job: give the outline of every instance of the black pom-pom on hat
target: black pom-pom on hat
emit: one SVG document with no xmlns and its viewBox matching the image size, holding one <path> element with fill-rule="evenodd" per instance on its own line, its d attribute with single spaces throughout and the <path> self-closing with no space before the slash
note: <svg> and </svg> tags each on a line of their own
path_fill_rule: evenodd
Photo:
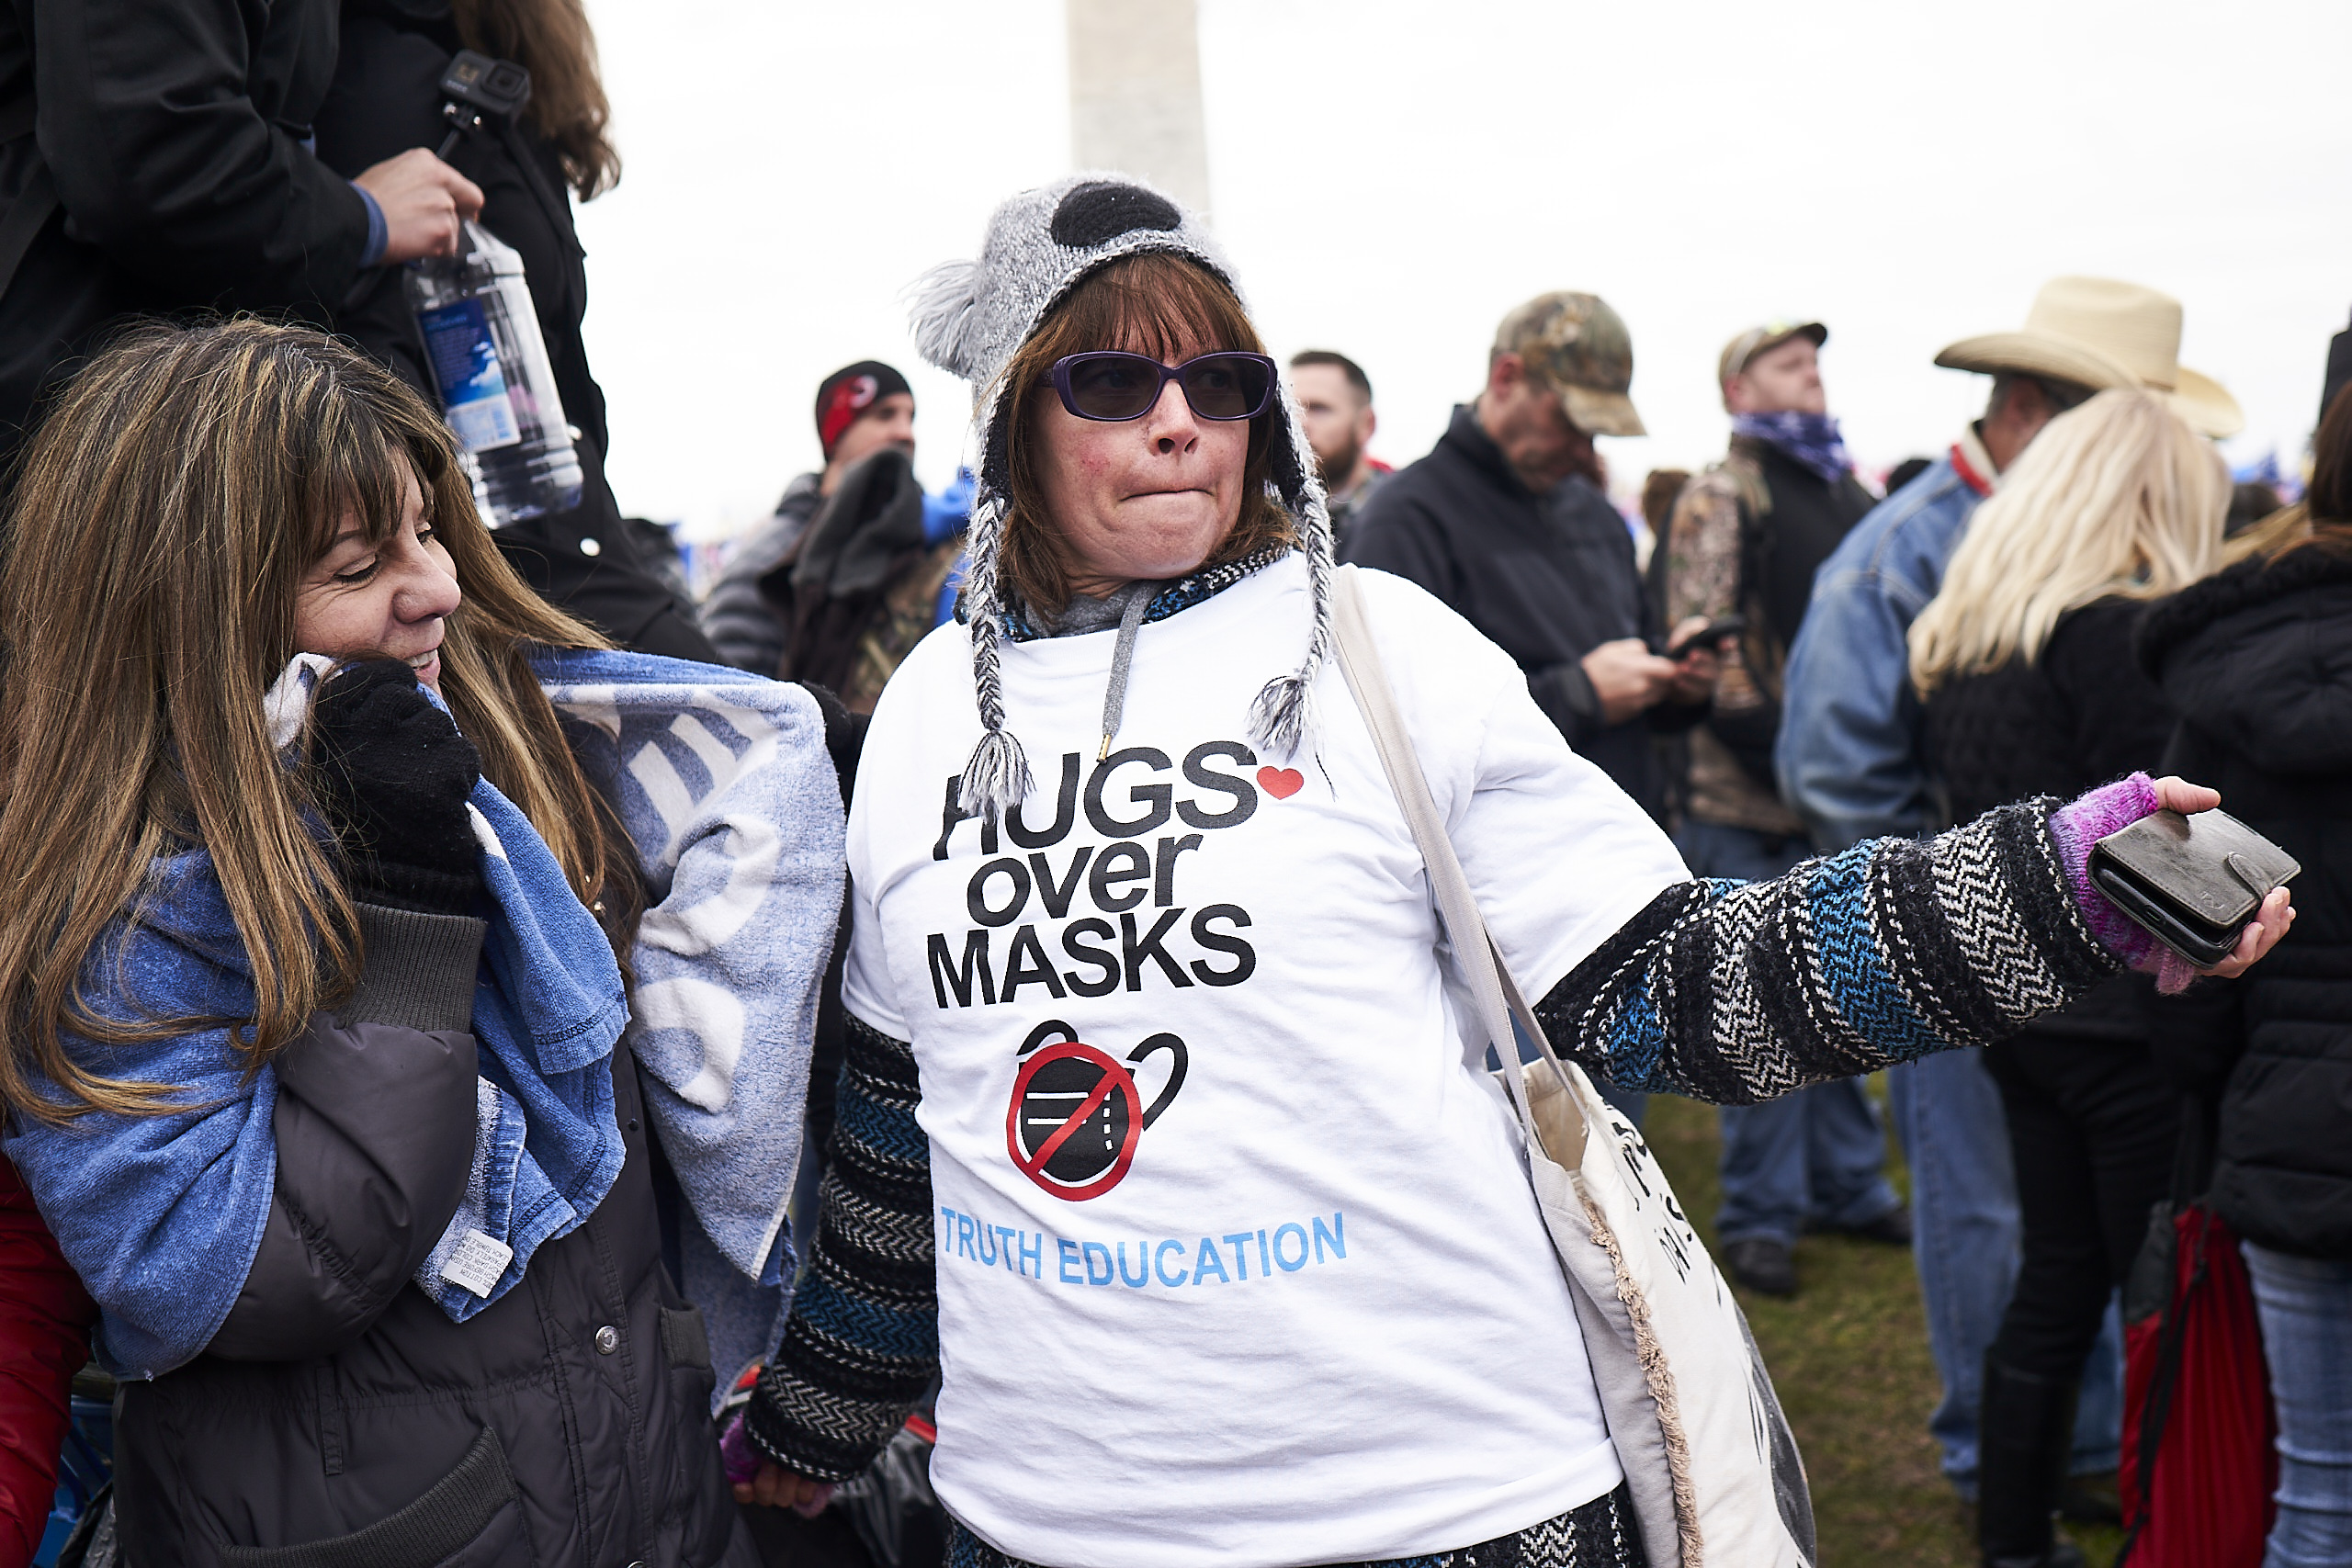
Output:
<svg viewBox="0 0 2352 1568">
<path fill-rule="evenodd" d="M 1053 242 L 1070 248 L 1090 249 L 1137 230 L 1174 231 L 1182 225 L 1182 213 L 1171 201 L 1148 189 L 1123 182 L 1099 181 L 1079 185 L 1065 195 L 1056 208 L 1048 231 Z"/>
</svg>

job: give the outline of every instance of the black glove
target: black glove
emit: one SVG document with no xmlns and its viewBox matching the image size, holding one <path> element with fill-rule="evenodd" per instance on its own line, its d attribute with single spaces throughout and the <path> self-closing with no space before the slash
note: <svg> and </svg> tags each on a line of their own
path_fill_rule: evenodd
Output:
<svg viewBox="0 0 2352 1568">
<path fill-rule="evenodd" d="M 431 913 L 471 915 L 482 885 L 467 800 L 480 776 L 480 755 L 447 716 L 424 696 L 409 665 L 384 658 L 349 665 L 332 673 L 318 692 L 311 715 L 311 752 L 313 790 L 341 841 L 352 895 L 362 901 Z"/>
</svg>

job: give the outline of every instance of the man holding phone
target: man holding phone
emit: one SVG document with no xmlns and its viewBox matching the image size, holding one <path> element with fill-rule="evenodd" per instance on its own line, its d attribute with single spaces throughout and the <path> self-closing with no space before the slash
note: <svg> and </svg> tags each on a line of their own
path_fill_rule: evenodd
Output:
<svg viewBox="0 0 2352 1568">
<path fill-rule="evenodd" d="M 1756 879 L 1781 874 L 1810 851 L 1804 824 L 1779 795 L 1771 764 L 1781 710 L 1781 676 L 1805 612 L 1815 570 L 1875 502 L 1854 477 L 1835 420 L 1828 415 L 1817 355 L 1828 333 L 1822 323 L 1798 321 L 1758 324 L 1733 337 L 1719 357 L 1717 389 L 1735 425 L 1727 456 L 1684 487 L 1653 561 L 1666 614 L 1679 624 L 1735 625 L 1707 722 L 1690 732 L 1678 842 L 1693 874 Z M 1909 1242 L 1909 1214 L 1884 1177 L 1885 1135 L 1859 1080 L 1817 1085 L 1764 1105 L 1722 1111 L 1724 1203 L 1717 1220 L 1724 1266 L 1749 1289 L 1783 1296 L 1796 1290 L 1793 1246 L 1805 1227 L 1840 1230 L 1891 1243 Z"/>
<path fill-rule="evenodd" d="M 1705 715 L 1716 671 L 1716 645 L 1702 617 L 1676 626 L 1670 638 L 1640 578 L 1628 524 L 1609 502 L 1595 436 L 1645 434 L 1629 396 L 1633 360 L 1629 332 L 1617 313 L 1593 294 L 1552 292 L 1513 310 L 1498 328 L 1481 395 L 1454 411 L 1451 426 L 1430 454 L 1390 477 L 1357 513 L 1340 547 L 1343 559 L 1408 577 L 1438 596 L 1512 656 L 1527 676 L 1532 694 L 1574 747 L 1662 822 L 1667 795 L 1653 736 L 1688 728 Z"/>
</svg>

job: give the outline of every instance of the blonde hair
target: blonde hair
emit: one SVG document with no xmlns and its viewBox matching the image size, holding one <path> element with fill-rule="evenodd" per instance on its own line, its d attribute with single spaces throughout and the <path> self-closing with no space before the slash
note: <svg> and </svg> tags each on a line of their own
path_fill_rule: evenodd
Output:
<svg viewBox="0 0 2352 1568">
<path fill-rule="evenodd" d="M 2219 568 L 2231 483 L 2221 456 L 2151 392 L 2115 388 L 2050 421 L 1975 513 L 1935 596 L 1907 633 L 1912 681 L 1923 697 L 1944 681 L 2038 659 L 2062 615 L 2104 598 L 2154 600 L 2178 591 Z"/>
<path fill-rule="evenodd" d="M 2299 501 L 2267 515 L 2226 542 L 2223 547 L 2224 564 L 2233 564 L 2255 556 L 2272 558 L 2321 536 L 2307 503 Z"/>
<path fill-rule="evenodd" d="M 0 608 L 6 656 L 0 728 L 0 983 L 8 1040 L 0 1055 L 0 1107 L 52 1122 L 94 1111 L 138 1114 L 169 1108 L 171 1086 L 121 1078 L 67 1051 L 65 1035 L 115 1047 L 224 1023 L 250 1067 L 257 1067 L 356 984 L 362 959 L 353 902 L 304 818 L 315 808 L 305 769 L 286 767 L 267 733 L 261 695 L 294 652 L 298 582 L 350 516 L 379 544 L 401 525 L 405 476 L 413 471 L 465 597 L 445 627 L 443 692 L 489 778 L 525 811 L 584 903 L 635 908 L 607 822 L 527 661 L 530 647 L 603 648 L 605 638 L 537 598 L 504 560 L 477 513 L 469 479 L 442 421 L 383 366 L 318 333 L 249 321 L 136 329 L 82 370 L 31 440 L 14 495 Z M 139 920 L 145 877 L 156 858 L 197 845 L 209 849 L 249 965 L 255 1002 L 249 1018 L 204 1020 L 134 1017 L 89 992 L 87 957 L 118 919 Z"/>
</svg>

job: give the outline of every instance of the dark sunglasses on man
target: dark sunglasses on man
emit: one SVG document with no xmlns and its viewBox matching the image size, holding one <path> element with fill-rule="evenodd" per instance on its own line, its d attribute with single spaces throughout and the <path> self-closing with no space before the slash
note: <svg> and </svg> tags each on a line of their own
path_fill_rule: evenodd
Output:
<svg viewBox="0 0 2352 1568">
<path fill-rule="evenodd" d="M 1098 422 L 1125 422 L 1140 418 L 1157 405 L 1168 380 L 1176 380 L 1195 416 L 1209 421 L 1245 421 L 1263 412 L 1272 400 L 1278 373 L 1275 361 L 1267 355 L 1238 351 L 1221 351 L 1202 355 L 1172 367 L 1147 355 L 1117 351 L 1095 351 L 1067 355 L 1056 361 L 1045 381 L 1054 386 L 1065 409 L 1075 417 Z"/>
</svg>

